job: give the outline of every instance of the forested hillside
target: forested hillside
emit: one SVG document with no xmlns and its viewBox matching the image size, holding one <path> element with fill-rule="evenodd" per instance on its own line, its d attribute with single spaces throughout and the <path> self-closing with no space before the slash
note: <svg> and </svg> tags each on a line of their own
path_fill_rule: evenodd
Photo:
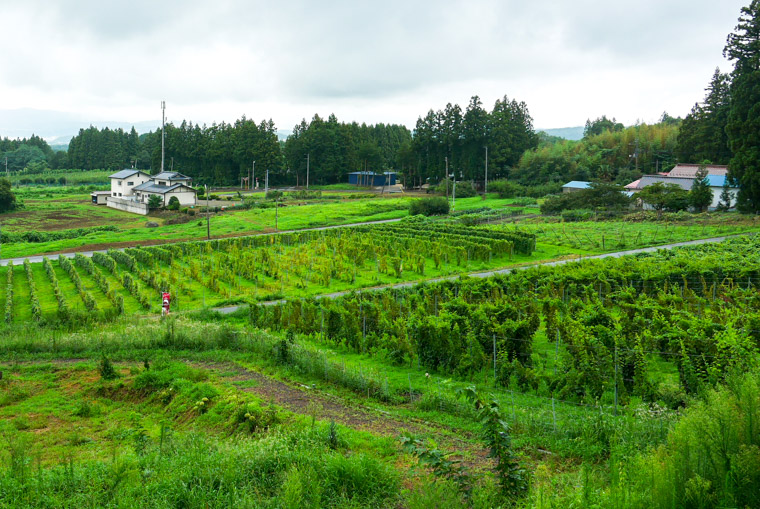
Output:
<svg viewBox="0 0 760 509">
<path fill-rule="evenodd" d="M 678 135 L 678 124 L 670 121 L 664 115 L 664 121 L 654 125 L 643 124 L 619 130 L 602 130 L 600 134 L 592 134 L 579 141 L 544 142 L 536 149 L 525 152 L 517 165 L 509 176 L 524 185 L 533 185 L 555 182 L 602 180 L 627 184 L 644 174 L 670 170 L 677 160 L 676 151 Z"/>
<path fill-rule="evenodd" d="M 65 152 L 54 152 L 45 140 L 33 134 L 30 138 L 16 139 L 12 139 L 4 138 L 0 139 L 0 156 L 2 156 L 2 170 L 5 170 L 5 162 L 9 171 L 19 171 L 29 167 L 33 169 L 39 166 L 45 167 L 49 166 L 56 167 L 61 164 L 65 165 L 66 156 Z"/>
</svg>

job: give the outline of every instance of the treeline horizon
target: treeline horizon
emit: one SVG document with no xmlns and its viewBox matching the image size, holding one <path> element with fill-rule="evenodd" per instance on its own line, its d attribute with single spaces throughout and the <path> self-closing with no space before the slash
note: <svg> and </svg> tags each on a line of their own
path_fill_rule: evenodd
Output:
<svg viewBox="0 0 760 509">
<path fill-rule="evenodd" d="M 485 179 L 485 152 L 488 147 L 488 180 L 507 178 L 528 186 L 577 180 L 599 180 L 625 184 L 647 173 L 667 170 L 678 162 L 695 162 L 696 151 L 682 143 L 679 134 L 684 121 L 664 113 L 658 123 L 626 126 L 604 116 L 586 122 L 583 139 L 574 141 L 534 131 L 527 105 L 505 97 L 497 101 L 491 113 L 484 109 L 478 97 L 474 96 L 465 110 L 450 103 L 444 108 L 419 117 L 414 131 L 397 124 L 364 124 L 340 122 L 334 114 L 325 119 L 316 114 L 310 121 L 302 120 L 285 140 L 279 139 L 273 120 L 256 123 L 244 116 L 232 123 L 201 125 L 186 121 L 178 125 L 167 123 L 165 127 L 165 170 L 179 171 L 192 177 L 199 183 L 240 184 L 240 179 L 254 173 L 261 186 L 268 168 L 270 185 L 294 184 L 304 186 L 308 163 L 310 185 L 344 182 L 351 171 L 398 171 L 404 174 L 408 185 L 441 182 L 447 171 L 458 180 L 481 181 Z M 73 137 L 66 151 L 55 151 L 39 136 L 13 140 L 0 138 L 0 157 L 8 156 L 8 170 L 17 172 L 26 169 L 31 175 L 49 169 L 105 170 L 114 171 L 132 167 L 152 173 L 159 172 L 161 159 L 160 130 L 138 134 L 134 127 L 128 131 L 90 126 Z M 725 164 L 723 157 L 716 161 L 696 161 Z"/>
<path fill-rule="evenodd" d="M 348 173 L 355 171 L 399 171 L 409 177 L 409 183 L 437 182 L 445 177 L 446 159 L 451 173 L 457 172 L 457 179 L 482 179 L 485 165 L 485 146 L 489 147 L 489 173 L 495 176 L 506 175 L 525 150 L 538 145 L 538 136 L 534 131 L 527 104 L 506 98 L 497 100 L 492 111 L 483 109 L 479 98 L 475 95 L 464 112 L 459 105 L 449 103 L 442 109 L 429 111 L 418 119 L 414 133 L 404 125 L 343 123 L 333 114 L 325 119 L 317 115 L 296 125 L 286 140 L 279 140 L 273 120 L 252 121 L 244 116 L 232 123 L 201 125 L 185 120 L 179 124 L 167 123 L 164 130 L 165 158 L 164 169 L 182 172 L 194 178 L 196 182 L 235 185 L 253 172 L 261 184 L 268 169 L 270 184 L 304 184 L 308 165 L 309 184 L 329 184 L 345 182 Z M 117 170 L 133 167 L 155 173 L 161 165 L 161 129 L 138 135 L 134 127 L 130 130 L 90 127 L 81 129 L 72 139 L 66 151 L 55 152 L 39 137 L 0 141 L 0 156 L 9 155 L 9 170 L 39 173 L 45 169 Z"/>
</svg>

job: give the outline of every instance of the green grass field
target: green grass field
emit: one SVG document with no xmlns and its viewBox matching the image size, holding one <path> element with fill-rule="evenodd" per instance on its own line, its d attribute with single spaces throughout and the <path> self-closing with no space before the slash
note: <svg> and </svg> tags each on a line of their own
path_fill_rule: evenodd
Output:
<svg viewBox="0 0 760 509">
<path fill-rule="evenodd" d="M 31 230 L 46 231 L 107 225 L 119 227 L 119 231 L 93 233 L 75 238 L 55 241 L 30 243 L 13 243 L 2 246 L 2 257 L 9 258 L 77 250 L 102 249 L 109 245 L 121 247 L 207 238 L 207 228 L 205 218 L 198 215 L 191 217 L 178 213 L 159 213 L 146 217 L 92 204 L 89 195 L 74 192 L 54 194 L 36 190 L 24 196 L 25 209 L 2 215 L 3 226 L 10 232 L 21 232 Z M 274 208 L 257 208 L 246 210 L 232 210 L 213 214 L 210 220 L 211 234 L 213 238 L 346 224 L 406 217 L 411 197 L 392 197 L 352 198 L 353 193 L 337 198 L 325 197 L 314 200 L 286 200 L 277 212 Z M 494 194 L 487 201 L 477 197 L 457 200 L 457 211 L 482 207 L 501 208 L 508 206 L 513 200 L 498 199 Z M 158 228 L 145 227 L 148 220 L 160 223 Z M 169 224 L 174 218 L 185 222 L 181 224 Z"/>
</svg>

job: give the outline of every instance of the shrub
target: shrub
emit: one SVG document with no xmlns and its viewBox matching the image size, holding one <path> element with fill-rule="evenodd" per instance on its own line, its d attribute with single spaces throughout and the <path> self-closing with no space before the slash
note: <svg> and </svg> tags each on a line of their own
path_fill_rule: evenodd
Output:
<svg viewBox="0 0 760 509">
<path fill-rule="evenodd" d="M 566 222 L 570 222 L 587 221 L 593 218 L 594 214 L 593 210 L 585 209 L 573 209 L 571 210 L 563 210 L 561 214 L 562 219 Z"/>
<path fill-rule="evenodd" d="M 445 215 L 449 213 L 450 205 L 447 198 L 438 196 L 440 197 L 425 198 L 412 201 L 410 208 L 410 215 L 423 215 L 427 216 L 440 215 Z"/>
<path fill-rule="evenodd" d="M 448 187 L 448 195 L 453 195 L 455 190 L 455 196 L 463 198 L 477 196 L 477 190 L 471 182 L 467 181 L 461 181 L 453 182 L 447 179 L 435 187 L 435 193 L 443 195 L 447 195 L 447 185 Z"/>
<path fill-rule="evenodd" d="M 497 193 L 500 198 L 511 198 L 523 195 L 524 193 L 524 187 L 516 183 L 505 180 L 497 180 L 495 181 L 489 182 L 488 189 L 489 191 Z"/>
<path fill-rule="evenodd" d="M 563 210 L 574 209 L 586 209 L 623 210 L 629 207 L 630 203 L 630 199 L 622 192 L 623 188 L 613 184 L 594 182 L 588 188 L 573 192 L 561 194 L 547 198 L 542 204 L 540 208 L 542 214 L 553 215 L 560 214 Z"/>
<path fill-rule="evenodd" d="M 156 195 L 151 195 L 148 200 L 148 205 L 149 209 L 153 209 L 160 208 L 162 205 L 162 200 L 160 196 Z"/>
<path fill-rule="evenodd" d="M 118 378 L 118 374 L 110 360 L 107 356 L 103 355 L 99 367 L 99 372 L 103 380 L 112 380 Z"/>
<path fill-rule="evenodd" d="M 176 196 L 172 196 L 169 201 L 167 208 L 170 210 L 176 211 L 179 210 L 180 206 L 179 200 Z"/>
</svg>

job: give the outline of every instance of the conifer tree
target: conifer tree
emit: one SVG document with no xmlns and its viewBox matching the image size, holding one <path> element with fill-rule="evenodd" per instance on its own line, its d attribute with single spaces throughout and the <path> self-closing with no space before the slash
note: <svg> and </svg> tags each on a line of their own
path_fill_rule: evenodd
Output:
<svg viewBox="0 0 760 509">
<path fill-rule="evenodd" d="M 734 33 L 729 34 L 724 52 L 725 56 L 736 64 L 732 73 L 731 94 L 731 103 L 726 131 L 733 156 L 730 163 L 729 179 L 740 187 L 737 197 L 737 208 L 745 212 L 760 212 L 760 85 L 760 8 L 760 0 L 752 0 L 749 6 L 742 8 L 740 17 Z"/>
</svg>

